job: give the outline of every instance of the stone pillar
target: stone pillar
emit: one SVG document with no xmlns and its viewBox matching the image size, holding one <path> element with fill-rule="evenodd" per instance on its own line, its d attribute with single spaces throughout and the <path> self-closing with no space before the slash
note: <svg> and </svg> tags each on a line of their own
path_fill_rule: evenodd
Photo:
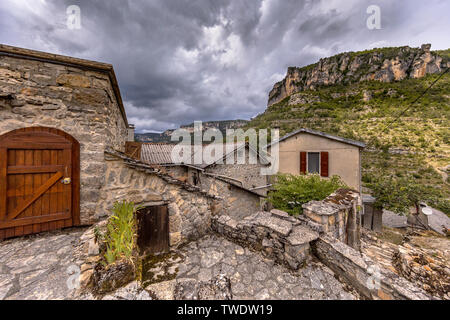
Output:
<svg viewBox="0 0 450 320">
<path fill-rule="evenodd" d="M 373 211 L 373 217 L 372 230 L 376 232 L 381 232 L 382 230 L 382 217 L 383 213 L 382 209 L 376 208 L 374 208 Z"/>
<path fill-rule="evenodd" d="M 362 199 L 364 207 L 364 213 L 362 217 L 362 225 L 364 228 L 378 232 L 382 232 L 382 209 L 375 208 L 374 205 L 376 199 L 369 195 L 363 195 Z"/>
<path fill-rule="evenodd" d="M 308 220 L 308 224 L 321 233 L 328 234 L 355 249 L 360 251 L 360 235 L 362 203 L 360 196 L 356 191 L 346 189 L 342 189 L 337 191 L 322 201 L 311 201 L 303 206 L 303 216 Z"/>
</svg>

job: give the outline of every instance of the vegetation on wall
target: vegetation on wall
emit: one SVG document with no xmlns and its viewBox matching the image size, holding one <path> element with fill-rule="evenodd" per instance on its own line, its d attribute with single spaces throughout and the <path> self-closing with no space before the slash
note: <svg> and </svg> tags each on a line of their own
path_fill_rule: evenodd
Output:
<svg viewBox="0 0 450 320">
<path fill-rule="evenodd" d="M 276 178 L 276 182 L 273 187 L 273 191 L 269 192 L 268 201 L 276 208 L 285 211 L 292 215 L 297 215 L 303 213 L 302 205 L 310 201 L 315 200 L 319 201 L 324 199 L 339 188 L 346 188 L 346 186 L 338 176 L 334 176 L 329 179 L 323 179 L 318 174 L 306 175 L 279 174 Z"/>
<path fill-rule="evenodd" d="M 135 212 L 141 208 L 132 202 L 123 201 L 121 202 L 115 202 L 113 209 L 113 213 L 108 222 L 107 229 L 104 239 L 106 246 L 106 251 L 104 255 L 107 264 L 111 264 L 121 259 L 126 259 L 132 262 L 132 258 L 136 244 L 136 223 Z"/>
</svg>

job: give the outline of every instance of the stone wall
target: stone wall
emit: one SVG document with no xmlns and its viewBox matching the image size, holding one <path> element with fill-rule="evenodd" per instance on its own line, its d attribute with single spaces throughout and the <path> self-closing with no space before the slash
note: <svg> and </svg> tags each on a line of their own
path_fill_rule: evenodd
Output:
<svg viewBox="0 0 450 320">
<path fill-rule="evenodd" d="M 266 186 L 268 183 L 267 176 L 261 174 L 261 168 L 264 167 L 260 164 L 236 164 L 232 165 L 222 164 L 215 164 L 205 169 L 205 171 L 208 173 L 229 177 L 237 180 L 242 183 L 245 188 L 249 189 L 257 187 Z M 264 189 L 256 191 L 263 196 L 267 195 L 267 190 Z"/>
<path fill-rule="evenodd" d="M 257 211 L 261 210 L 262 204 L 261 196 L 258 193 L 247 190 L 239 186 L 237 182 L 235 183 L 219 177 L 210 176 L 201 172 L 200 177 L 200 186 L 202 189 L 210 194 L 221 197 L 223 200 L 221 204 L 224 213 L 235 219 L 241 219 L 251 215 Z"/>
<path fill-rule="evenodd" d="M 106 161 L 105 184 L 99 191 L 99 201 L 96 208 L 96 213 L 99 218 L 109 215 L 115 202 L 125 200 L 146 206 L 168 204 L 169 214 L 169 224 L 170 246 L 176 246 L 199 238 L 207 233 L 210 229 L 212 214 L 217 212 L 221 199 L 184 184 L 183 182 L 152 170 L 148 166 L 141 167 L 126 162 L 119 157 L 109 154 Z"/>
<path fill-rule="evenodd" d="M 101 189 L 105 183 L 105 175 L 107 168 L 104 159 L 104 151 L 107 146 L 123 151 L 127 135 L 127 127 L 114 92 L 109 75 L 105 72 L 97 71 L 88 71 L 81 68 L 53 63 L 0 55 L 0 135 L 19 128 L 38 126 L 50 127 L 60 129 L 73 136 L 80 144 L 80 164 L 81 174 L 80 207 L 81 224 L 90 224 L 97 221 L 96 211 Z"/>
<path fill-rule="evenodd" d="M 303 206 L 303 216 L 300 217 L 305 223 L 315 230 L 322 234 L 328 234 L 355 249 L 360 250 L 360 227 L 361 223 L 360 219 L 362 207 L 361 199 L 358 192 L 347 189 L 340 189 L 322 201 L 311 201 Z"/>
<path fill-rule="evenodd" d="M 262 252 L 270 258 L 292 269 L 296 270 L 305 263 L 310 254 L 310 242 L 318 238 L 318 233 L 301 224 L 296 218 L 290 217 L 287 213 L 277 210 L 272 210 L 272 212 L 258 212 L 244 218 L 237 220 L 225 215 L 214 216 L 212 220 L 212 229 L 227 238 L 242 245 Z"/>
<path fill-rule="evenodd" d="M 185 166 L 171 166 L 169 167 L 163 167 L 161 170 L 165 171 L 172 176 L 180 180 L 191 184 L 200 188 L 209 194 L 217 196 L 223 199 L 220 205 L 223 212 L 235 218 L 243 218 L 252 214 L 261 209 L 261 195 L 241 187 L 238 182 L 226 179 L 219 176 L 210 175 L 206 172 Z M 194 174 L 198 177 L 197 182 L 193 178 Z"/>
<path fill-rule="evenodd" d="M 312 250 L 315 255 L 346 282 L 356 289 L 360 294 L 369 299 L 398 300 L 422 300 L 431 298 L 425 291 L 391 271 L 376 264 L 372 259 L 365 255 L 346 245 L 337 239 L 329 235 L 323 235 L 319 239 L 312 243 Z"/>
</svg>

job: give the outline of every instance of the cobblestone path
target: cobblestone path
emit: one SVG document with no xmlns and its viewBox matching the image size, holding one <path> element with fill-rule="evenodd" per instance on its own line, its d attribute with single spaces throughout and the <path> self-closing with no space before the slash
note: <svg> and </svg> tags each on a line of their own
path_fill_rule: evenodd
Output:
<svg viewBox="0 0 450 320">
<path fill-rule="evenodd" d="M 169 268 L 174 271 L 178 266 L 178 272 L 175 280 L 180 280 L 186 278 L 196 279 L 200 281 L 207 281 L 220 273 L 225 274 L 231 279 L 231 286 L 234 299 L 273 299 L 288 300 L 297 299 L 306 300 L 329 299 L 356 299 L 354 295 L 346 291 L 343 286 L 334 276 L 333 272 L 321 263 L 316 261 L 309 261 L 305 267 L 295 272 L 276 264 L 271 260 L 265 259 L 263 255 L 242 247 L 216 235 L 208 235 L 196 242 L 192 242 L 179 251 L 181 258 L 175 259 L 176 263 Z M 159 288 L 171 286 L 155 286 Z M 153 272 L 158 273 L 157 267 Z"/>
<path fill-rule="evenodd" d="M 174 281 L 188 278 L 206 282 L 219 273 L 225 274 L 231 278 L 233 299 L 355 299 L 354 295 L 346 291 L 341 283 L 335 279 L 333 272 L 321 263 L 312 261 L 298 271 L 294 272 L 263 257 L 260 253 L 251 251 L 216 235 L 208 235 L 198 241 L 190 243 L 178 250 L 177 258 L 172 260 L 170 271 L 176 274 Z M 77 261 L 76 247 L 81 236 L 86 229 L 72 229 L 9 240 L 0 243 L 0 299 L 62 299 L 81 298 L 73 296 L 74 292 L 67 283 L 70 277 L 69 267 L 82 265 L 82 261 Z M 171 298 L 169 281 L 150 286 L 158 289 L 158 296 Z M 162 270 L 167 274 L 167 268 L 160 266 Z M 154 270 L 156 275 L 159 270 Z"/>
</svg>

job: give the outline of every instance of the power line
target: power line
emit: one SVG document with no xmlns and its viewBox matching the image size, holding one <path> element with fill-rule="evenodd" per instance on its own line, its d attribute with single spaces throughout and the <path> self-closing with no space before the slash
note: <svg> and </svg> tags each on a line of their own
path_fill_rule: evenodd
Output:
<svg viewBox="0 0 450 320">
<path fill-rule="evenodd" d="M 412 106 L 414 104 L 428 92 L 443 76 L 449 69 L 449 67 L 447 67 L 445 71 L 441 73 L 439 77 L 434 81 L 430 85 L 427 89 L 423 91 L 421 95 L 420 95 L 404 110 L 394 119 L 386 125 L 386 127 L 380 132 L 384 132 L 386 130 L 395 122 L 409 110 Z"/>
</svg>

